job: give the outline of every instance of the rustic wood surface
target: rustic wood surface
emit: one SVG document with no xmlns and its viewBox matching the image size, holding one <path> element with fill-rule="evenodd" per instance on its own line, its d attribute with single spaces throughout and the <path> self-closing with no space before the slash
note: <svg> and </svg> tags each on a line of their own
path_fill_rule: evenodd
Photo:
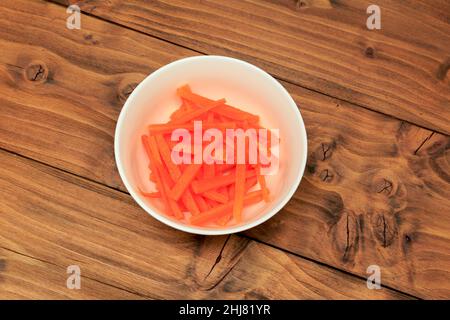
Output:
<svg viewBox="0 0 450 320">
<path fill-rule="evenodd" d="M 66 173 L 39 163 L 0 151 L 1 173 L 0 186 L 5 199 L 1 202 L 0 263 L 0 297 L 61 298 L 148 298 L 156 299 L 217 298 L 251 299 L 262 298 L 296 299 L 301 298 L 393 298 L 400 299 L 408 297 L 388 289 L 378 290 L 367 290 L 365 281 L 239 236 L 204 237 L 187 234 L 167 227 L 142 212 L 129 195 Z M 66 268 L 70 265 L 79 265 L 82 272 L 82 290 L 70 290 L 66 288 Z"/>
<path fill-rule="evenodd" d="M 281 79 L 415 123 L 445 133 L 450 134 L 450 75 L 448 71 L 450 67 L 450 0 L 414 0 L 379 0 L 375 3 L 381 8 L 381 30 L 372 31 L 366 28 L 367 8 L 375 2 L 367 0 L 211 0 L 204 1 L 166 0 L 149 1 L 135 0 L 128 1 L 115 0 L 55 0 L 62 4 L 76 3 L 86 12 L 196 50 L 203 53 L 229 55 L 244 59 L 262 67 Z"/>
<path fill-rule="evenodd" d="M 301 186 L 287 207 L 267 223 L 243 235 L 227 237 L 197 237 L 175 231 L 156 222 L 137 207 L 126 193 L 115 168 L 112 145 L 115 122 L 125 99 L 143 77 L 168 62 L 199 53 L 96 18 L 82 15 L 82 30 L 65 29 L 66 7 L 39 1 L 8 1 L 0 2 L 0 48 L 4 48 L 0 57 L 0 145 L 1 149 L 0 188 L 2 192 L 0 236 L 0 298 L 382 298 L 450 298 L 450 292 L 450 160 L 450 139 L 445 135 L 416 126 L 407 120 L 445 132 L 447 108 L 437 108 L 440 122 L 427 107 L 419 118 L 411 118 L 409 112 L 391 113 L 403 120 L 368 110 L 398 112 L 386 101 L 378 102 L 379 109 L 352 98 L 326 90 L 325 94 L 282 81 L 299 105 L 307 127 L 309 142 L 308 166 Z M 80 264 L 87 284 L 78 293 L 65 288 L 65 268 L 71 264 Z M 384 290 L 368 290 L 365 283 L 366 269 L 370 264 L 381 265 Z M 277 71 L 284 68 L 264 64 L 250 58 L 281 78 L 287 78 Z M 430 8 L 432 19 L 446 19 Z M 240 56 L 242 50 L 236 47 L 229 55 Z M 158 23 L 140 22 L 144 27 Z M 434 47 L 444 46 L 438 38 Z M 115 22 L 125 24 L 118 15 Z M 264 56 L 273 60 L 268 51 Z M 443 77 L 443 87 L 449 80 Z M 413 38 L 410 45 L 418 45 Z"/>
</svg>

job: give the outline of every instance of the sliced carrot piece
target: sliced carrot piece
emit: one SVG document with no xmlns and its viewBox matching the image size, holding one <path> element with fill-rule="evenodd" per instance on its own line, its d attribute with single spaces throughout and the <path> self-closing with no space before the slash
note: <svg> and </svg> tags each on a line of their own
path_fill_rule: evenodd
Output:
<svg viewBox="0 0 450 320">
<path fill-rule="evenodd" d="M 230 213 L 227 214 L 217 219 L 216 223 L 221 226 L 225 226 L 231 219 L 232 218 L 232 214 Z"/>
<path fill-rule="evenodd" d="M 161 196 L 161 192 L 157 191 L 155 192 L 145 192 L 141 190 L 139 190 L 141 194 L 145 197 L 152 198 L 160 198 Z"/>
<path fill-rule="evenodd" d="M 171 155 L 171 151 L 166 141 L 162 135 L 156 135 L 155 139 L 156 139 L 161 156 L 162 159 L 167 168 L 170 175 L 173 181 L 174 180 L 175 181 L 180 178 L 181 174 L 180 168 L 172 161 Z"/>
<path fill-rule="evenodd" d="M 193 215 L 199 214 L 200 212 L 199 206 L 197 204 L 192 193 L 189 189 L 186 189 L 184 193 L 181 195 L 181 199 L 184 205 L 189 212 Z"/>
<path fill-rule="evenodd" d="M 255 177 L 249 177 L 245 182 L 245 193 L 246 193 L 253 187 L 257 184 L 257 178 Z M 235 185 L 233 184 L 231 185 L 230 186 L 228 191 L 229 197 L 230 199 L 234 199 L 235 193 Z"/>
<path fill-rule="evenodd" d="M 219 107 L 225 103 L 225 99 L 221 99 L 216 101 L 207 106 L 192 110 L 180 115 L 175 119 L 171 123 L 178 124 L 182 124 L 190 121 L 200 117 L 205 114 L 210 110 L 215 107 Z"/>
<path fill-rule="evenodd" d="M 204 212 L 208 210 L 209 208 L 209 207 L 204 198 L 200 195 L 195 194 L 194 197 L 194 199 L 201 212 Z"/>
<path fill-rule="evenodd" d="M 229 185 L 235 182 L 235 177 L 236 179 L 235 173 L 232 173 L 219 178 L 218 177 L 206 179 L 196 180 L 192 182 L 192 190 L 196 193 L 203 193 L 207 191 Z M 246 173 L 246 177 L 256 176 L 256 170 L 247 170 Z"/>
<path fill-rule="evenodd" d="M 171 133 L 175 130 L 180 129 L 185 129 L 190 131 L 194 131 L 194 123 L 183 124 L 179 124 L 167 123 L 165 124 L 153 124 L 148 126 L 150 134 L 156 134 L 160 133 L 163 134 Z M 233 122 L 213 122 L 211 123 L 202 123 L 202 129 L 204 130 L 212 128 L 221 129 L 233 129 L 237 125 Z"/>
<path fill-rule="evenodd" d="M 195 177 L 202 166 L 201 164 L 195 164 L 195 163 L 187 166 L 186 168 L 178 180 L 177 180 L 175 185 L 170 192 L 169 195 L 172 199 L 177 200 L 180 198 L 183 193 L 189 186 L 189 185 Z"/>
<path fill-rule="evenodd" d="M 223 216 L 229 214 L 229 212 L 233 210 L 234 202 L 235 201 L 231 201 L 226 204 L 219 205 L 207 211 L 195 216 L 191 217 L 190 222 L 195 225 L 202 225 L 210 221 L 221 218 Z M 244 197 L 244 206 L 248 206 L 262 201 L 262 191 L 255 191 L 250 193 Z"/>
<path fill-rule="evenodd" d="M 213 112 L 209 112 L 207 116 L 207 122 L 214 122 L 214 114 Z"/>
<path fill-rule="evenodd" d="M 241 221 L 242 217 L 243 204 L 245 192 L 245 185 L 246 169 L 246 165 L 244 164 L 238 164 L 236 165 L 235 184 L 235 193 L 233 211 L 233 216 L 238 223 Z"/>
<path fill-rule="evenodd" d="M 224 104 L 219 107 L 212 108 L 212 111 L 219 115 L 225 116 L 232 119 L 239 120 L 243 120 L 248 119 L 254 122 L 259 122 L 259 117 L 255 115 L 226 104 Z M 189 100 L 199 105 L 204 107 L 209 106 L 215 102 L 215 101 L 194 93 L 193 93 L 188 85 L 178 88 L 177 92 L 179 96 L 187 100 Z"/>
<path fill-rule="evenodd" d="M 213 178 L 215 175 L 215 164 L 213 163 L 211 164 L 204 164 L 203 167 L 204 171 L 204 175 L 203 178 Z"/>
<path fill-rule="evenodd" d="M 168 196 L 165 189 L 161 178 L 157 170 L 155 165 L 156 161 L 154 158 L 154 155 L 151 150 L 148 136 L 144 135 L 143 135 L 141 139 L 144 146 L 144 148 L 148 156 L 150 161 L 150 165 L 151 169 L 154 174 L 155 178 L 155 183 L 157 188 L 161 193 L 161 197 L 162 199 L 168 215 L 174 215 L 174 214 L 170 205 L 169 204 Z"/>
<path fill-rule="evenodd" d="M 217 164 L 215 169 L 216 169 L 217 172 L 225 172 L 235 168 L 235 164 Z"/>
<path fill-rule="evenodd" d="M 219 203 L 216 201 L 209 199 L 205 197 L 205 199 L 204 197 L 206 203 L 207 203 L 209 209 L 214 207 L 218 205 Z"/>
<path fill-rule="evenodd" d="M 256 176 L 259 184 L 263 193 L 263 198 L 265 202 L 269 202 L 269 191 L 266 185 L 266 181 L 264 176 L 262 175 L 261 174 L 261 168 L 259 164 L 257 164 L 256 169 Z"/>
<path fill-rule="evenodd" d="M 219 192 L 214 190 L 210 190 L 203 193 L 202 194 L 204 197 L 218 202 L 221 203 L 227 203 L 228 201 L 228 197 L 224 195 Z"/>
<path fill-rule="evenodd" d="M 226 186 L 225 186 L 218 188 L 217 192 L 218 191 L 221 195 L 222 194 L 225 199 L 226 197 L 227 202 L 229 199 L 228 194 L 228 190 Z"/>
</svg>

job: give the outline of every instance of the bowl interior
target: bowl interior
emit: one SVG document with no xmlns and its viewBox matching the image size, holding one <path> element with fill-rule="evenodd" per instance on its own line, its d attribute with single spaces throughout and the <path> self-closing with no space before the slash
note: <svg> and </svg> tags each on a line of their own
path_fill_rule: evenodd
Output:
<svg viewBox="0 0 450 320">
<path fill-rule="evenodd" d="M 272 77 L 257 67 L 236 59 L 214 56 L 203 56 L 182 59 L 165 66 L 149 76 L 135 89 L 126 102 L 117 124 L 115 145 L 116 159 L 120 174 L 129 192 L 144 209 L 159 220 L 174 227 L 185 231 L 202 234 L 222 234 L 240 231 L 254 226 L 266 220 L 280 209 L 289 199 L 299 184 L 306 162 L 306 131 L 297 107 L 285 89 Z M 145 133 L 148 124 L 167 122 L 171 113 L 180 105 L 180 100 L 176 95 L 176 88 L 188 83 L 193 91 L 213 99 L 226 98 L 227 103 L 259 115 L 263 126 L 272 129 L 279 129 L 280 142 L 279 149 L 279 166 L 276 174 L 265 177 L 271 192 L 271 202 L 254 205 L 244 210 L 243 224 L 226 227 L 193 227 L 162 214 L 162 203 L 158 200 L 144 198 L 138 190 L 154 191 L 155 187 L 149 180 L 148 161 L 141 144 L 140 136 Z"/>
</svg>

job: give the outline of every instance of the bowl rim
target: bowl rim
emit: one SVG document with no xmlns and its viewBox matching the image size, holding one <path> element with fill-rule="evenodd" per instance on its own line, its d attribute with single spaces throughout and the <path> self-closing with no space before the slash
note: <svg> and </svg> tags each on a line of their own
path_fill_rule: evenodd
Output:
<svg viewBox="0 0 450 320">
<path fill-rule="evenodd" d="M 241 232 L 250 229 L 259 225 L 271 218 L 282 209 L 291 198 L 297 189 L 303 176 L 306 165 L 308 148 L 307 141 L 307 134 L 304 122 L 299 109 L 297 105 L 287 90 L 273 77 L 268 73 L 260 68 L 248 62 L 235 58 L 216 55 L 205 55 L 201 56 L 192 56 L 179 59 L 169 63 L 159 68 L 150 74 L 137 85 L 125 102 L 121 110 L 116 124 L 114 138 L 114 151 L 116 164 L 121 178 L 127 190 L 140 207 L 157 220 L 165 224 L 178 230 L 194 234 L 203 235 L 223 235 Z M 305 147 L 304 153 L 301 156 L 301 162 L 294 182 L 285 196 L 275 207 L 266 214 L 253 221 L 242 225 L 221 229 L 205 229 L 176 222 L 166 217 L 161 213 L 157 212 L 149 207 L 134 190 L 127 177 L 120 157 L 121 147 L 119 141 L 121 131 L 125 118 L 131 107 L 134 99 L 145 86 L 161 73 L 166 72 L 179 65 L 193 60 L 208 60 L 212 61 L 219 60 L 225 60 L 233 63 L 237 63 L 251 69 L 260 75 L 268 79 L 287 97 L 289 107 L 293 109 L 297 118 L 297 122 L 304 134 L 298 139 L 302 139 Z"/>
</svg>

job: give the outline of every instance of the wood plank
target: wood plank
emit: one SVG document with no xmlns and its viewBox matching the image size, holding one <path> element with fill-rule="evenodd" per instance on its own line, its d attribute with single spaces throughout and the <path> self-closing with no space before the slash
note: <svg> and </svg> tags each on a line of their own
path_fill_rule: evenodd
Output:
<svg viewBox="0 0 450 320">
<path fill-rule="evenodd" d="M 305 180 L 284 213 L 249 235 L 363 276 L 370 260 L 380 252 L 382 256 L 375 260 L 387 271 L 384 281 L 388 285 L 427 298 L 444 296 L 449 288 L 448 281 L 442 280 L 448 272 L 448 221 L 445 215 L 448 210 L 448 168 L 445 163 L 448 152 L 448 138 L 435 134 L 432 138 L 442 139 L 442 144 L 436 153 L 426 154 L 426 145 L 416 151 L 431 132 L 379 114 L 283 82 L 300 107 L 308 130 L 310 152 Z M 64 9 L 52 4 L 15 2 L 1 2 L 0 16 L 5 17 L 14 12 L 11 8 L 20 7 L 20 12 L 15 12 L 15 22 L 0 18 L 0 45 L 9 48 L 0 58 L 0 62 L 4 72 L 0 73 L 2 116 L 0 120 L 0 146 L 7 149 L 116 188 L 123 188 L 114 165 L 113 146 L 114 123 L 123 100 L 117 87 L 126 87 L 135 80 L 129 80 L 128 75 L 141 74 L 143 69 L 150 73 L 161 58 L 159 49 L 168 46 L 167 51 L 174 54 L 189 55 L 189 51 L 165 44 L 144 36 L 89 17 L 83 17 L 83 28 L 80 32 L 50 27 L 64 23 Z M 357 236 L 362 239 L 350 263 L 341 259 L 342 243 L 335 247 L 335 237 L 327 235 L 331 227 L 337 222 L 340 229 L 345 221 L 336 217 L 348 217 L 341 210 L 352 210 L 363 216 L 367 229 L 375 213 L 401 209 L 397 202 L 421 209 L 401 216 L 401 224 L 398 228 L 412 239 L 409 253 L 392 249 L 402 243 L 404 234 L 397 232 L 387 250 L 380 243 L 380 232 L 368 229 Z M 36 60 L 46 63 L 51 76 L 38 83 L 26 81 L 23 75 L 29 63 Z M 384 187 L 384 178 L 397 184 L 397 189 L 388 194 L 389 187 L 378 194 Z M 84 56 L 87 38 L 98 42 L 89 46 L 89 56 Z M 428 227 L 430 218 L 441 222 L 439 226 Z M 431 261 L 430 252 L 442 258 L 441 261 Z M 384 221 L 391 217 L 401 215 L 385 213 Z M 425 236 L 411 237 L 410 230 Z M 122 40 L 110 36 L 119 32 Z M 341 241 L 343 235 L 340 230 L 336 235 Z M 26 32 L 32 32 L 37 36 L 27 37 Z M 404 272 L 415 276 L 398 276 Z M 406 195 L 401 194 L 406 188 Z"/>
<path fill-rule="evenodd" d="M 237 236 L 227 237 L 202 237 L 177 231 L 161 224 L 142 212 L 129 195 L 0 150 L 0 186 L 3 196 L 0 205 L 0 239 L 2 248 L 0 252 L 0 298 L 137 298 L 180 299 L 218 298 L 241 299 L 245 298 L 310 299 L 332 298 L 403 299 L 407 297 L 387 289 L 369 290 L 363 280 Z M 81 290 L 66 289 L 66 268 L 70 265 L 78 265 L 81 270 Z"/>
<path fill-rule="evenodd" d="M 125 2 L 118 0 L 109 1 L 95 0 L 57 0 L 62 4 L 76 3 L 86 12 L 199 51 L 208 54 L 229 55 L 247 60 L 267 70 L 281 79 L 348 101 L 448 134 L 450 133 L 450 74 L 450 3 L 446 0 L 422 1 L 411 0 L 405 1 L 380 0 L 375 3 L 381 8 L 381 30 L 370 31 L 366 27 L 367 9 L 374 1 L 340 0 L 288 0 L 278 1 L 232 0 L 226 1 L 216 0 L 200 1 L 168 0 L 150 1 L 134 0 Z"/>
<path fill-rule="evenodd" d="M 67 299 L 143 299 L 139 295 L 105 284 L 83 276 L 81 284 L 83 290 L 68 290 L 66 284 L 68 274 L 66 268 L 62 268 L 52 263 L 44 261 L 8 250 L 0 247 L 0 299 Z"/>
</svg>

